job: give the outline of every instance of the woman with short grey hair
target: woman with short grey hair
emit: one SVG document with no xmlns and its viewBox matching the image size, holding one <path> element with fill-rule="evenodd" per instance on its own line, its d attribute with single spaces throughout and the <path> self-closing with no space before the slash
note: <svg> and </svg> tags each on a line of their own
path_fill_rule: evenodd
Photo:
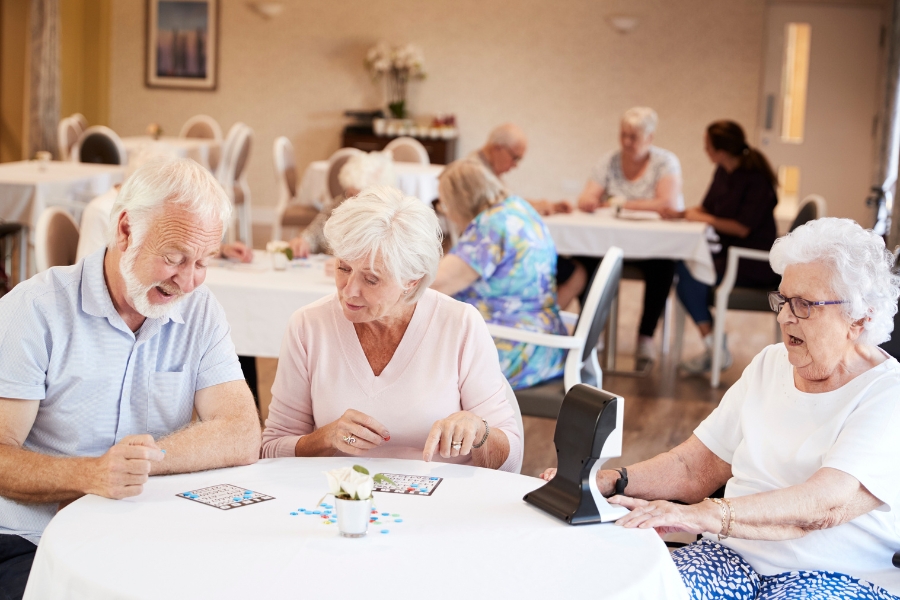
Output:
<svg viewBox="0 0 900 600">
<path fill-rule="evenodd" d="M 612 502 L 632 510 L 617 522 L 622 526 L 703 534 L 701 540 L 672 554 L 692 598 L 861 598 L 895 600 L 900 592 L 900 572 L 890 561 L 900 547 L 897 511 L 900 506 L 900 404 L 900 364 L 875 345 L 890 338 L 900 282 L 892 272 L 893 259 L 879 236 L 848 219 L 829 218 L 812 221 L 776 242 L 769 257 L 774 270 L 783 276 L 778 292 L 770 292 L 770 304 L 778 316 L 784 343 L 770 346 L 758 354 L 711 414 L 686 442 L 659 456 L 618 471 L 599 471 L 597 486 Z M 708 498 L 724 484 L 724 498 Z"/>
<path fill-rule="evenodd" d="M 436 274 L 441 255 L 441 234 L 435 212 L 421 201 L 387 186 L 367 188 L 335 209 L 323 232 L 336 257 L 336 293 L 297 311 L 290 320 L 278 364 L 263 441 L 263 457 L 355 455 L 446 461 L 518 472 L 522 458 L 522 442 L 492 339 L 482 318 L 474 308 L 428 288 Z"/>
</svg>

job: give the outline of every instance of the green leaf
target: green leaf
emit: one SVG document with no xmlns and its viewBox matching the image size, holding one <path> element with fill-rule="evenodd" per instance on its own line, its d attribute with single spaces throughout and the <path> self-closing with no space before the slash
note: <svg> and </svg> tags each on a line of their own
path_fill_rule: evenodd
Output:
<svg viewBox="0 0 900 600">
<path fill-rule="evenodd" d="M 289 247 L 284 249 L 284 252 L 286 256 L 288 261 L 294 260 L 293 259 L 294 255 L 292 249 Z"/>
<path fill-rule="evenodd" d="M 353 465 L 353 470 L 366 475 L 369 475 L 369 471 L 367 469 L 362 466 L 358 465 Z"/>
<path fill-rule="evenodd" d="M 373 477 L 373 481 L 378 484 L 382 484 L 386 483 L 393 486 L 397 487 L 397 484 L 389 478 L 384 475 L 379 473 Z"/>
</svg>

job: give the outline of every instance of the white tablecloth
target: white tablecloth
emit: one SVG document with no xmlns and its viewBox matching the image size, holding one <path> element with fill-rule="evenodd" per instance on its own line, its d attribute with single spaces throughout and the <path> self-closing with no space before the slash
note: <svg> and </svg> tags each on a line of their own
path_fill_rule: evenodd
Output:
<svg viewBox="0 0 900 600">
<path fill-rule="evenodd" d="M 570 526 L 523 502 L 521 497 L 543 483 L 535 478 L 467 466 L 385 459 L 286 458 L 264 460 L 254 465 L 192 474 L 153 478 L 139 497 L 116 501 L 87 495 L 57 514 L 47 528 L 39 546 L 25 595 L 25 599 L 70 598 L 110 599 L 129 598 L 323 598 L 363 597 L 368 599 L 555 598 L 653 599 L 686 598 L 686 591 L 662 541 L 652 530 L 627 530 L 611 524 Z M 311 509 L 327 489 L 324 471 L 357 463 L 372 471 L 444 477 L 430 498 L 375 493 L 377 510 L 402 515 L 402 524 L 386 519 L 360 539 L 339 538 L 336 524 L 326 525 L 319 516 L 289 515 L 299 508 Z M 175 496 L 179 493 L 225 482 L 274 496 L 275 500 L 224 511 Z"/>
<path fill-rule="evenodd" d="M 165 153 L 182 158 L 190 158 L 207 168 L 210 168 L 209 155 L 211 148 L 219 149 L 220 144 L 213 139 L 195 138 L 187 138 L 163 136 L 156 140 L 149 136 L 133 136 L 122 138 L 123 143 L 128 153 L 129 161 L 133 158 L 135 153 L 149 147 L 154 151 Z"/>
<path fill-rule="evenodd" d="M 96 196 L 106 192 L 114 185 L 123 181 L 125 167 L 72 162 L 50 161 L 42 165 L 35 161 L 21 161 L 0 164 L 0 221 L 16 222 L 34 228 L 45 207 L 57 205 L 65 206 L 77 213 L 77 208 L 84 205 Z"/>
<path fill-rule="evenodd" d="M 404 193 L 418 198 L 425 202 L 429 203 L 438 197 L 438 184 L 437 177 L 445 167 L 444 165 L 422 165 L 413 163 L 395 162 L 393 166 L 398 178 L 398 186 Z M 326 185 L 328 161 L 324 160 L 310 163 L 303 175 L 297 194 L 298 203 L 310 206 L 321 207 L 326 193 Z"/>
<path fill-rule="evenodd" d="M 560 255 L 603 256 L 612 245 L 622 248 L 625 259 L 640 259 L 663 258 L 685 261 L 687 267 L 697 280 L 710 285 L 715 283 L 716 274 L 706 236 L 707 225 L 696 222 L 615 218 L 611 209 L 606 208 L 590 214 L 579 211 L 568 214 L 558 214 L 544 218 Z"/>
<path fill-rule="evenodd" d="M 286 331 L 290 316 L 299 308 L 336 291 L 333 277 L 325 277 L 323 263 L 325 257 L 317 256 L 303 261 L 294 261 L 286 271 L 273 271 L 268 254 L 257 249 L 254 253 L 254 263 L 248 264 L 229 263 L 218 261 L 208 268 L 205 283 L 224 307 L 231 330 L 231 336 L 239 355 L 275 358 L 279 356 L 281 342 Z"/>
</svg>

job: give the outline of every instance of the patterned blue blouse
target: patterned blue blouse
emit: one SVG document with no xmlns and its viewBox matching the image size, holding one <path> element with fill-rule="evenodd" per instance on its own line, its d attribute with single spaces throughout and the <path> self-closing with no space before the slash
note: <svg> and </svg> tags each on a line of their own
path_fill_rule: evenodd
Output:
<svg viewBox="0 0 900 600">
<path fill-rule="evenodd" d="M 511 196 L 494 206 L 479 213 L 467 227 L 450 253 L 459 257 L 475 270 L 480 278 L 467 289 L 457 294 L 454 298 L 475 306 L 487 322 L 545 333 L 567 334 L 559 314 L 556 289 L 556 250 L 547 228 L 536 211 L 523 198 Z M 496 339 L 501 368 L 514 389 L 525 388 L 562 374 L 565 355 L 564 350 Z"/>
</svg>

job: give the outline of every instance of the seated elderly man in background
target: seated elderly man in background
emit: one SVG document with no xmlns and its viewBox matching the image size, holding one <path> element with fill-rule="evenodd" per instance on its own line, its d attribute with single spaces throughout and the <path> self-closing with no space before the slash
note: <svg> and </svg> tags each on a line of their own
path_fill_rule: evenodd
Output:
<svg viewBox="0 0 900 600">
<path fill-rule="evenodd" d="M 900 592 L 900 570 L 891 565 L 891 556 L 900 549 L 897 511 L 900 506 L 900 404 L 900 364 L 875 345 L 889 339 L 898 297 L 898 279 L 891 271 L 893 260 L 880 237 L 849 220 L 828 218 L 811 222 L 776 242 L 769 255 L 773 269 L 784 276 L 778 292 L 770 292 L 770 303 L 778 315 L 784 342 L 764 349 L 687 441 L 667 453 L 618 471 L 599 471 L 597 478 L 598 489 L 613 502 L 632 509 L 619 525 L 705 534 L 701 540 L 672 554 L 692 598 L 859 598 L 895 600 Z M 706 498 L 727 482 L 723 500 Z M 681 500 L 682 506 L 662 499 Z"/>
<path fill-rule="evenodd" d="M 291 318 L 279 358 L 263 440 L 263 457 L 357 455 L 445 461 L 518 472 L 524 449 L 513 411 L 506 397 L 506 385 L 491 337 L 481 316 L 471 307 L 428 288 L 436 273 L 441 253 L 440 230 L 435 212 L 419 200 L 390 187 L 371 187 L 337 207 L 325 226 L 324 234 L 337 259 L 335 294 L 298 310 Z"/>
<path fill-rule="evenodd" d="M 467 161 L 458 161 L 448 166 L 440 176 L 439 189 L 443 210 L 461 233 L 456 244 L 441 261 L 433 288 L 475 306 L 487 322 L 539 332 L 565 335 L 567 331 L 560 317 L 556 294 L 556 249 L 546 225 L 529 204 L 519 197 L 509 194 L 495 177 L 491 177 L 482 167 Z M 563 374 L 565 350 L 499 339 L 496 344 L 503 372 L 514 389 L 528 387 Z"/>
<path fill-rule="evenodd" d="M 357 195 L 361 190 L 374 185 L 396 186 L 397 180 L 391 155 L 383 152 L 370 152 L 355 155 L 348 159 L 340 171 L 338 181 L 343 190 L 341 194 L 326 203 L 310 224 L 296 237 L 289 242 L 295 257 L 304 258 L 313 253 L 332 254 L 324 234 L 324 225 L 334 210 L 346 199 Z"/>
<path fill-rule="evenodd" d="M 487 141 L 483 147 L 469 154 L 464 160 L 473 162 L 482 166 L 499 179 L 503 175 L 516 167 L 526 154 L 527 148 L 527 138 L 523 130 L 513 123 L 505 123 L 493 129 L 490 133 Z M 527 201 L 542 215 L 550 215 L 556 213 L 567 213 L 572 211 L 572 206 L 564 200 L 554 202 L 546 199 L 528 199 Z"/>
<path fill-rule="evenodd" d="M 218 253 L 222 233 L 232 210 L 223 189 L 206 169 L 188 159 L 167 159 L 146 163 L 124 184 L 114 206 L 109 248 L 97 251 L 73 266 L 52 268 L 19 285 L 0 300 L 0 587 L 10 599 L 22 597 L 41 532 L 61 507 L 87 493 L 116 499 L 139 495 L 149 476 L 254 463 L 259 455 L 260 429 L 252 398 L 242 376 L 222 308 L 206 288 L 202 288 L 207 262 Z M 193 410 L 200 420 L 191 424 Z"/>
</svg>

